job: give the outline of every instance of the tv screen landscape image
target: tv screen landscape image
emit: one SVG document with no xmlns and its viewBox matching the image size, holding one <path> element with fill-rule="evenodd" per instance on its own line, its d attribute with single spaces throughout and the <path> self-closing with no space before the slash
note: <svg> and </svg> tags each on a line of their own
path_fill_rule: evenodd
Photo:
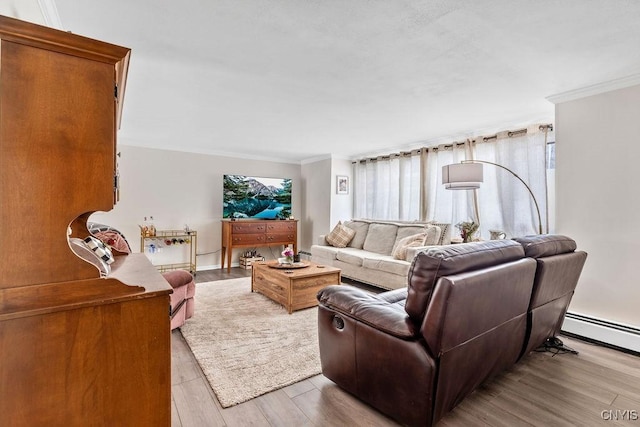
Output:
<svg viewBox="0 0 640 427">
<path fill-rule="evenodd" d="M 291 179 L 283 178 L 269 178 L 238 175 L 223 175 L 223 218 L 241 219 L 245 218 L 268 219 L 288 219 L 291 214 Z"/>
</svg>

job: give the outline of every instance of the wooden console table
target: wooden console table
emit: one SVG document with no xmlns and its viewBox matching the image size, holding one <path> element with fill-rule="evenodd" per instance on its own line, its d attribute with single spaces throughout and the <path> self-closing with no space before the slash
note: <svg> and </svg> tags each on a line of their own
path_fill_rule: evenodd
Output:
<svg viewBox="0 0 640 427">
<path fill-rule="evenodd" d="M 250 247 L 252 248 L 285 245 L 293 245 L 294 252 L 297 252 L 297 220 L 222 220 L 222 248 L 221 257 L 222 269 L 224 269 L 226 257 L 227 263 L 227 271 L 230 271 L 231 266 L 232 252 L 234 248 Z"/>
</svg>

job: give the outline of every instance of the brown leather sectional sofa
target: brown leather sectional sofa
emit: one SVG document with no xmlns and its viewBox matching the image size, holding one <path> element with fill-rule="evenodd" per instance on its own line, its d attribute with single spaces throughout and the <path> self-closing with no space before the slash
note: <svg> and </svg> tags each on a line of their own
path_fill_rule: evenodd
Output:
<svg viewBox="0 0 640 427">
<path fill-rule="evenodd" d="M 433 425 L 483 382 L 513 365 L 522 357 L 558 333 L 586 258 L 586 252 L 576 251 L 576 243 L 568 237 L 556 235 L 541 235 L 512 240 L 505 240 L 435 247 L 419 254 L 414 260 L 409 271 L 407 287 L 374 295 L 353 287 L 331 286 L 319 292 L 319 342 L 323 374 L 344 389 L 403 424 L 421 426 Z"/>
</svg>

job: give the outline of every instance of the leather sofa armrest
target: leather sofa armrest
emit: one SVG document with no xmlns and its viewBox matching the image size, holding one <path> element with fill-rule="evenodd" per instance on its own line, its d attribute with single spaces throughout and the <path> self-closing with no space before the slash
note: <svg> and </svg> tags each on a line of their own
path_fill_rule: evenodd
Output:
<svg viewBox="0 0 640 427">
<path fill-rule="evenodd" d="M 381 331 L 402 339 L 410 339 L 415 337 L 418 332 L 401 305 L 387 301 L 357 288 L 341 285 L 332 285 L 320 290 L 317 297 L 320 304 L 325 307 L 361 322 Z"/>
</svg>

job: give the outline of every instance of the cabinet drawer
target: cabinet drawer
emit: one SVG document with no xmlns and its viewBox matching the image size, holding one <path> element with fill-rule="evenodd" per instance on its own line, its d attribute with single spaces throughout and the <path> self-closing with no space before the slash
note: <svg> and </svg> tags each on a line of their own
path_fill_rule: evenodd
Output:
<svg viewBox="0 0 640 427">
<path fill-rule="evenodd" d="M 232 230 L 233 234 L 250 234 L 265 233 L 266 228 L 264 223 L 237 223 L 232 225 Z"/>
<path fill-rule="evenodd" d="M 295 222 L 283 221 L 279 222 L 275 220 L 273 223 L 269 223 L 265 226 L 267 226 L 267 232 L 271 234 L 272 233 L 282 233 L 294 231 L 297 227 Z"/>
<path fill-rule="evenodd" d="M 237 245 L 247 245 L 260 244 L 265 242 L 265 234 L 239 234 L 232 236 L 232 244 Z"/>
<path fill-rule="evenodd" d="M 266 242 L 269 243 L 296 243 L 295 238 L 295 233 L 279 233 L 275 234 L 268 234 L 266 237 Z"/>
</svg>

